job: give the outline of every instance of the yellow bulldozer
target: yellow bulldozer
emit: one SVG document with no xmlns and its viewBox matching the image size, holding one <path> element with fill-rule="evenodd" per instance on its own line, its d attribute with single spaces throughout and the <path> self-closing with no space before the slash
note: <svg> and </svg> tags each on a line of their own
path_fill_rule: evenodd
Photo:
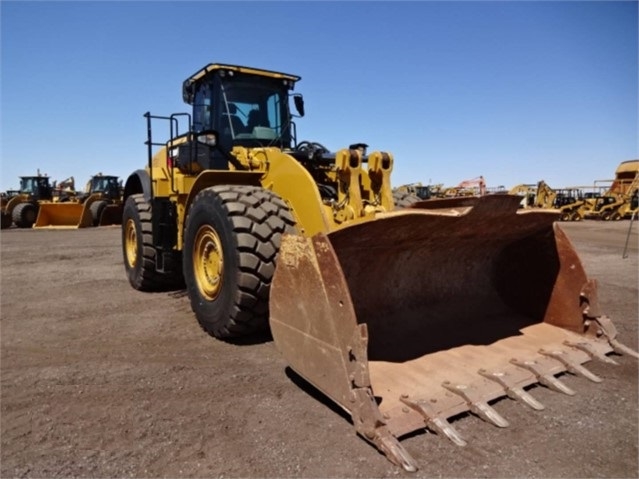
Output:
<svg viewBox="0 0 639 479">
<path fill-rule="evenodd" d="M 334 153 L 315 141 L 297 141 L 294 119 L 304 115 L 303 96 L 292 92 L 300 76 L 256 68 L 211 63 L 183 81 L 183 98 L 193 111 L 160 117 L 146 112 L 148 164 L 126 178 L 122 227 L 122 249 L 125 273 L 132 287 L 142 292 L 185 288 L 200 327 L 216 338 L 234 338 L 268 331 L 289 366 L 349 414 L 356 432 L 408 472 L 418 467 L 399 440 L 413 431 L 431 430 L 462 446 L 467 443 L 447 419 L 467 411 L 502 428 L 509 424 L 489 402 L 507 396 L 534 410 L 543 408 L 527 387 L 538 383 L 567 395 L 573 392 L 555 376 L 566 371 L 597 382 L 601 380 L 582 365 L 591 360 L 610 362 L 609 353 L 637 354 L 619 342 L 612 322 L 598 307 L 596 281 L 589 279 L 570 241 L 557 224 L 557 212 L 518 209 L 520 197 L 506 194 L 418 201 L 396 210 L 390 180 L 394 159 L 388 151 L 367 152 L 367 144 L 355 143 Z M 154 123 L 165 123 L 168 136 L 157 142 L 152 133 Z M 291 97 L 296 113 L 288 106 Z"/>
<path fill-rule="evenodd" d="M 31 228 L 35 223 L 41 205 L 51 203 L 54 199 L 54 190 L 47 175 L 41 175 L 38 170 L 37 176 L 20 176 L 20 189 L 13 192 L 14 194 L 5 196 L 2 200 L 1 205 L 1 225 L 2 229 L 9 228 L 14 224 L 19 228 Z"/>
<path fill-rule="evenodd" d="M 105 175 L 98 173 L 90 178 L 86 184 L 84 192 L 68 191 L 61 193 L 60 199 L 55 202 L 41 205 L 34 228 L 78 228 L 121 224 L 123 206 L 122 199 L 122 187 L 117 176 Z"/>
</svg>

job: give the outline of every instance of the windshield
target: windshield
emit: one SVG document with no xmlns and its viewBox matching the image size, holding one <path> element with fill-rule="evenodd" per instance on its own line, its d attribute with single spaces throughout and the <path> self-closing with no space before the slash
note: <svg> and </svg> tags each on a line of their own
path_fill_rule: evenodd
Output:
<svg viewBox="0 0 639 479">
<path fill-rule="evenodd" d="M 285 137 L 289 142 L 289 124 L 287 114 L 287 103 L 288 96 L 285 88 L 276 82 L 260 78 L 253 80 L 249 78 L 240 80 L 226 79 L 222 82 L 221 99 L 222 118 L 221 125 L 221 135 L 229 137 L 235 140 L 257 140 L 261 143 L 269 144 Z"/>
<path fill-rule="evenodd" d="M 234 145 L 251 146 L 273 146 L 286 147 L 291 143 L 291 130 L 288 106 L 288 94 L 291 83 L 286 83 L 281 79 L 236 73 L 232 76 L 228 75 L 211 77 L 211 81 L 200 83 L 195 94 L 193 124 L 195 132 L 210 128 L 220 133 L 220 143 L 230 148 Z"/>
<path fill-rule="evenodd" d="M 22 177 L 21 180 L 21 185 L 20 190 L 24 193 L 32 193 L 32 194 L 36 193 L 39 189 L 38 187 L 46 188 L 48 185 L 48 179 L 45 177 Z"/>
<path fill-rule="evenodd" d="M 92 192 L 105 192 L 117 190 L 118 186 L 117 177 L 106 177 L 102 176 L 100 177 L 93 177 L 92 184 L 92 189 L 91 187 Z"/>
</svg>

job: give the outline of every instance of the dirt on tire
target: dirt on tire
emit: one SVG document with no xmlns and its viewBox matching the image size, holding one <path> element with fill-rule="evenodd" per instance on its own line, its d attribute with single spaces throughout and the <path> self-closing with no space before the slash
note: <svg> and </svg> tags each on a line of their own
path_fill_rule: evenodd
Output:
<svg viewBox="0 0 639 479">
<path fill-rule="evenodd" d="M 571 398 L 538 385 L 528 391 L 547 408 L 536 412 L 504 397 L 493 405 L 511 424 L 500 430 L 467 413 L 452 422 L 469 444 L 462 448 L 430 432 L 413 434 L 401 441 L 421 467 L 416 473 L 406 473 L 356 435 L 348 417 L 290 370 L 267 336 L 243 345 L 214 339 L 199 327 L 184 291 L 145 293 L 131 288 L 123 267 L 120 226 L 69 230 L 7 229 L 1 233 L 0 372 L 0 477 L 366 477 L 560 477 L 571 478 L 638 477 L 638 361 L 630 356 L 613 356 L 618 366 L 591 361 L 585 365 L 604 380 L 598 384 L 565 373 L 561 378 L 577 395 Z M 638 298 L 637 224 L 631 234 L 626 258 L 622 258 L 630 222 L 585 221 L 561 224 L 575 245 L 590 277 L 598 279 L 602 310 L 613 319 L 622 342 L 637 348 Z"/>
</svg>

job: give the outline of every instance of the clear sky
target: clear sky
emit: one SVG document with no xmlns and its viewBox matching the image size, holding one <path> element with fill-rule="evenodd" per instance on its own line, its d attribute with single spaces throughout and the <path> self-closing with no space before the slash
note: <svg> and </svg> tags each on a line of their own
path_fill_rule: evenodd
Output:
<svg viewBox="0 0 639 479">
<path fill-rule="evenodd" d="M 57 180 L 74 175 L 77 188 L 98 172 L 125 177 L 146 164 L 144 111 L 162 115 L 189 110 L 181 96 L 182 80 L 212 61 L 251 66 L 301 75 L 296 91 L 305 95 L 306 117 L 297 120 L 298 140 L 318 141 L 334 151 L 357 142 L 369 143 L 370 149 L 394 153 L 393 185 L 419 181 L 450 186 L 483 174 L 488 186 L 511 186 L 544 180 L 552 187 L 592 184 L 594 180 L 611 178 L 619 162 L 638 158 L 638 10 L 636 1 L 368 2 L 361 1 L 319 2 L 223 1 L 175 2 L 16 2 L 1 0 L 1 190 L 18 187 L 18 176 L 35 174 L 37 169 Z"/>
</svg>

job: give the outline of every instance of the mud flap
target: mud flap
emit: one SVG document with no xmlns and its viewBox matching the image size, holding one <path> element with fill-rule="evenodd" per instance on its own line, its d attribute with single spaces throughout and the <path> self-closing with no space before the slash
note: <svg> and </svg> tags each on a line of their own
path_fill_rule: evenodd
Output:
<svg viewBox="0 0 639 479">
<path fill-rule="evenodd" d="M 395 439 L 426 427 L 460 445 L 467 443 L 447 420 L 466 411 L 499 428 L 509 424 L 489 403 L 501 397 L 509 397 L 536 411 L 544 407 L 524 389 L 537 383 L 568 396 L 575 393 L 555 376 L 567 372 L 596 382 L 601 380 L 581 365 L 595 358 L 609 362 L 609 352 L 627 352 L 616 344 L 614 328 L 598 311 L 595 281 L 589 281 L 572 245 L 556 223 L 557 214 L 549 211 L 518 210 L 520 197 L 498 195 L 417 203 L 415 208 L 379 215 L 374 219 L 310 238 L 290 234 L 283 237 L 270 295 L 270 325 L 276 346 L 293 369 L 350 414 L 357 432 L 407 470 L 415 470 L 415 463 Z"/>
</svg>

